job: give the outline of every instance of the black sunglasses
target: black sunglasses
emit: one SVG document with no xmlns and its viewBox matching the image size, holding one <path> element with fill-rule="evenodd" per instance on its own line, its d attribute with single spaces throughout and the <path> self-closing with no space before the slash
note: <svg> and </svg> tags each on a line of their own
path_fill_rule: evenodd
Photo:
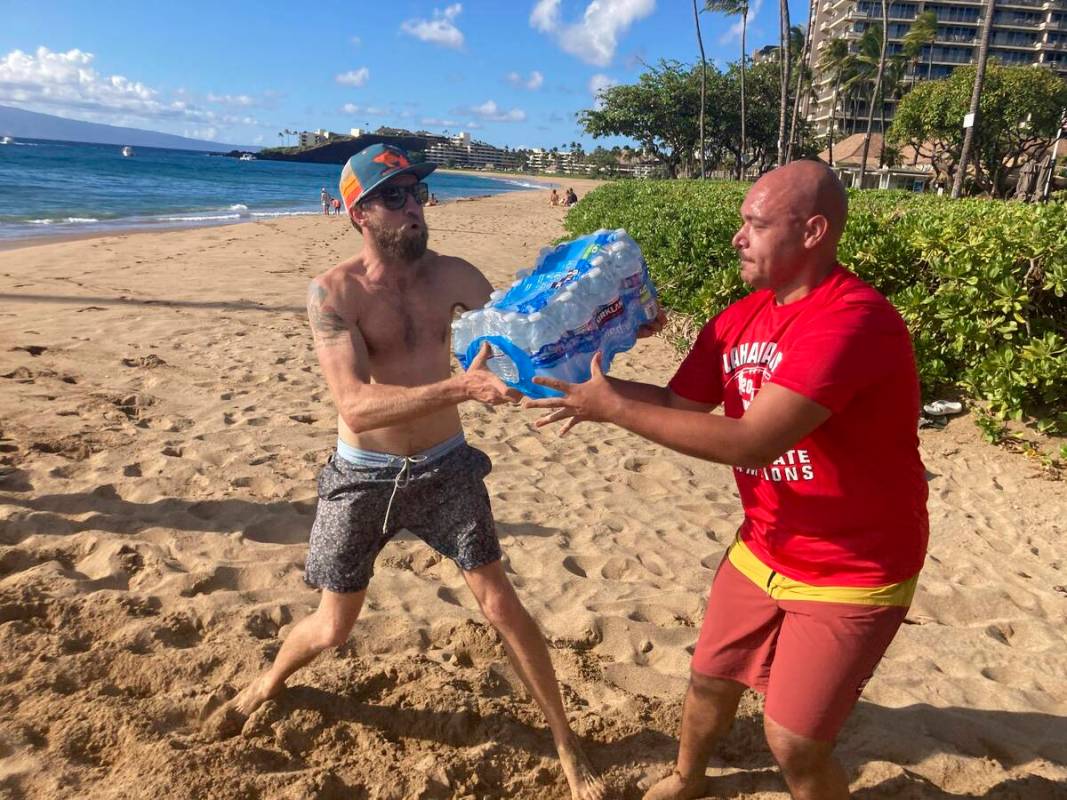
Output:
<svg viewBox="0 0 1067 800">
<path fill-rule="evenodd" d="M 421 181 L 409 186 L 386 186 L 376 191 L 363 200 L 363 204 L 374 199 L 380 199 L 385 207 L 390 210 L 398 210 L 404 207 L 409 194 L 414 198 L 417 204 L 421 206 L 426 204 L 429 198 L 429 188 L 426 183 Z"/>
</svg>

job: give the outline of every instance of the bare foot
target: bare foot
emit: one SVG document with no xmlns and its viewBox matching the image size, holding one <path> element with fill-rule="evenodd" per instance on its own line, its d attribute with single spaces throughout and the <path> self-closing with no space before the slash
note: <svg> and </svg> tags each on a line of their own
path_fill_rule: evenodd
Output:
<svg viewBox="0 0 1067 800">
<path fill-rule="evenodd" d="M 263 703 L 277 695 L 283 687 L 272 683 L 268 671 L 259 676 L 234 698 L 231 705 L 235 711 L 246 718 L 256 711 Z"/>
<path fill-rule="evenodd" d="M 213 739 L 219 740 L 232 737 L 239 734 L 249 716 L 265 702 L 279 693 L 282 687 L 272 686 L 267 672 L 259 676 L 235 697 L 220 708 L 206 723 L 206 730 Z"/>
<path fill-rule="evenodd" d="M 557 750 L 564 773 L 570 787 L 572 800 L 603 800 L 606 796 L 606 788 L 601 780 L 596 774 L 580 746 L 577 736 L 571 733 L 566 742 L 557 746 Z"/>
<path fill-rule="evenodd" d="M 692 800 L 703 796 L 704 776 L 687 780 L 676 770 L 655 784 L 643 796 L 642 800 Z"/>
</svg>

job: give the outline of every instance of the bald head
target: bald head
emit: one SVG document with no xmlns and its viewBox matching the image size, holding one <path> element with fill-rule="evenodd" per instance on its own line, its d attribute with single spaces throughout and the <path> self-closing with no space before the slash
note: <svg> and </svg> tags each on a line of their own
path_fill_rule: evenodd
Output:
<svg viewBox="0 0 1067 800">
<path fill-rule="evenodd" d="M 753 288 L 774 290 L 780 303 L 815 285 L 831 271 L 836 263 L 837 246 L 843 232 L 847 211 L 847 197 L 839 180 L 827 166 L 815 161 L 797 161 L 772 171 L 761 177 L 748 192 L 740 210 L 742 225 L 731 242 L 739 254 L 742 280 Z"/>
<path fill-rule="evenodd" d="M 778 168 L 767 173 L 754 184 L 748 195 L 755 201 L 759 193 L 760 205 L 773 213 L 785 214 L 806 221 L 816 216 L 824 216 L 828 223 L 827 240 L 835 247 L 843 232 L 847 213 L 847 194 L 837 175 L 825 164 L 811 160 L 799 160 Z"/>
</svg>

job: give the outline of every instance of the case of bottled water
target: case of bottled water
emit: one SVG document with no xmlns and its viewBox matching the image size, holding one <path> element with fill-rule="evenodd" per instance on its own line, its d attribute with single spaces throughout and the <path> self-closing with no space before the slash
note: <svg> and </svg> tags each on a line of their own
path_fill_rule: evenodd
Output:
<svg viewBox="0 0 1067 800">
<path fill-rule="evenodd" d="M 486 341 L 493 349 L 487 366 L 508 385 L 532 397 L 554 396 L 560 393 L 532 382 L 535 376 L 553 377 L 572 383 L 590 379 L 592 356 L 600 350 L 605 373 L 615 355 L 632 347 L 639 327 L 655 319 L 658 313 L 657 295 L 638 245 L 622 228 L 614 231 L 603 230 L 541 251 L 534 268 L 520 271 L 510 289 L 493 291 L 485 308 L 464 312 L 452 325 L 452 348 L 465 370 Z"/>
</svg>

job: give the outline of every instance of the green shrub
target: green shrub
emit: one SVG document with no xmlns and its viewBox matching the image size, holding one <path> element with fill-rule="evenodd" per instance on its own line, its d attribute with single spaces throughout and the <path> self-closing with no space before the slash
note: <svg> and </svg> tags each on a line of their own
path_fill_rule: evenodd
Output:
<svg viewBox="0 0 1067 800">
<path fill-rule="evenodd" d="M 891 191 L 851 192 L 849 218 L 840 248 L 840 261 L 885 294 L 900 311 L 912 334 L 924 393 L 960 392 L 987 403 L 997 417 L 1035 415 L 1044 418 L 1043 429 L 1067 430 L 1067 205 L 1059 203 L 1037 206 L 981 200 L 952 201 L 946 198 Z M 641 246 L 666 307 L 705 320 L 745 294 L 731 240 L 740 223 L 739 208 L 748 186 L 742 183 L 683 181 L 630 181 L 607 184 L 588 194 L 566 217 L 568 234 L 579 235 L 601 228 L 625 227 Z"/>
</svg>

